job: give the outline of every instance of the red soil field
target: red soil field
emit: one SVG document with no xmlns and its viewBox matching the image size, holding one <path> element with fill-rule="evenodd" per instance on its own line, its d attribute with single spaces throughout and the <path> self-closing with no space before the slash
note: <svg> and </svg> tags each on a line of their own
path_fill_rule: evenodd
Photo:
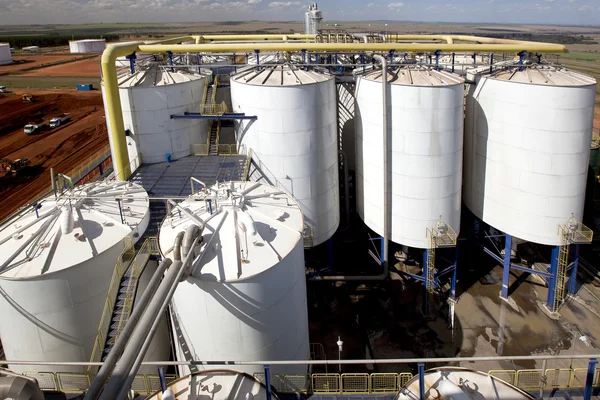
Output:
<svg viewBox="0 0 600 400">
<path fill-rule="evenodd" d="M 33 67 L 41 66 L 47 64 L 68 60 L 76 60 L 81 58 L 81 56 L 73 55 L 37 55 L 17 56 L 13 56 L 14 64 L 0 65 L 0 76 L 8 73 L 12 73 Z"/>
<path fill-rule="evenodd" d="M 93 77 L 100 77 L 100 67 L 99 58 L 94 57 L 94 58 L 72 62 L 64 64 L 46 67 L 17 74 L 20 76 L 70 76 Z"/>
<path fill-rule="evenodd" d="M 16 159 L 25 157 L 30 159 L 32 165 L 19 176 L 15 177 L 8 176 L 0 179 L 0 220 L 5 218 L 23 205 L 31 201 L 50 185 L 50 167 L 54 168 L 56 173 L 66 173 L 89 159 L 108 144 L 108 139 L 100 91 L 80 92 L 72 90 L 39 91 L 27 90 L 36 97 L 34 104 L 21 102 L 22 90 L 15 96 L 0 98 L 0 132 L 0 158 Z M 62 112 L 71 112 L 72 121 L 63 126 L 34 135 L 28 136 L 23 133 L 23 124 L 10 130 L 2 129 L 9 120 L 19 119 L 26 120 L 32 115 L 41 120 L 46 121 Z"/>
</svg>

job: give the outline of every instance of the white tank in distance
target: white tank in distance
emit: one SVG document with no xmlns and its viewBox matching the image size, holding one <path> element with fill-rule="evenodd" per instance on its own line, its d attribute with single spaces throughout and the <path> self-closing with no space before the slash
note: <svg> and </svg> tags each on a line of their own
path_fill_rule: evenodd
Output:
<svg viewBox="0 0 600 400">
<path fill-rule="evenodd" d="M 477 83 L 471 87 L 467 100 L 465 138 L 464 199 L 466 206 L 480 219 L 503 232 L 524 240 L 549 245 L 561 245 L 559 226 L 568 224 L 570 218 L 582 221 L 592 133 L 596 80 L 585 75 L 558 67 L 541 65 L 525 67 L 521 70 L 516 66 L 499 70 L 490 75 L 487 70 L 471 76 Z"/>
<path fill-rule="evenodd" d="M 102 53 L 106 47 L 106 39 L 85 39 L 83 40 L 69 41 L 69 49 L 71 54 L 78 53 Z"/>
<path fill-rule="evenodd" d="M 64 193 L 56 199 L 51 195 L 37 202 L 37 210 L 30 207 L 6 222 L 0 228 L 0 337 L 7 360 L 26 361 L 89 362 L 117 260 L 127 243 L 136 242 L 146 229 L 150 219 L 148 195 L 142 187 L 128 182 L 109 183 L 104 182 L 82 185 Z M 87 367 L 35 365 L 8 365 L 12 371 L 60 371 L 85 372 Z M 152 345 L 151 354 L 168 357 L 168 337 L 163 337 L 165 344 L 161 353 Z"/>
<path fill-rule="evenodd" d="M 309 356 L 308 322 L 303 240 L 303 216 L 298 204 L 288 194 L 274 187 L 250 181 L 225 183 L 206 191 L 196 192 L 167 215 L 160 229 L 159 246 L 164 257 L 175 259 L 174 243 L 176 236 L 196 225 L 204 226 L 202 233 L 202 244 L 194 250 L 195 260 L 188 277 L 178 285 L 172 300 L 173 327 L 177 359 L 256 361 L 263 360 L 306 360 Z M 272 373 L 304 374 L 308 371 L 306 365 L 278 366 L 272 366 Z M 235 368 L 250 374 L 263 372 L 263 365 L 243 365 Z M 179 369 L 182 376 L 190 372 L 189 368 L 185 367 Z"/>
<path fill-rule="evenodd" d="M 11 64 L 12 62 L 12 54 L 10 48 L 10 44 L 8 43 L 0 43 L 0 65 Z"/>
<path fill-rule="evenodd" d="M 389 182 L 391 193 L 391 241 L 415 248 L 431 248 L 426 229 L 435 230 L 440 218 L 458 234 L 460 225 L 462 162 L 464 79 L 446 72 L 420 66 L 404 66 L 388 71 L 388 128 L 390 132 L 388 171 L 392 175 Z M 357 209 L 360 216 L 370 229 L 383 236 L 384 217 L 383 200 L 384 193 L 382 72 L 379 68 L 357 78 L 355 96 Z"/>
<path fill-rule="evenodd" d="M 208 136 L 208 121 L 200 119 L 172 119 L 170 115 L 188 112 L 200 112 L 200 106 L 203 100 L 206 77 L 178 70 L 172 73 L 168 67 L 151 64 L 150 66 L 138 69 L 134 74 L 124 73 L 119 76 L 119 92 L 124 123 L 129 159 L 132 164 L 165 162 L 166 154 L 171 154 L 171 161 L 191 155 L 194 145 L 206 145 Z M 110 121 L 107 120 L 112 151 L 112 139 Z M 106 109 L 106 98 L 104 94 L 104 84 L 102 84 L 103 97 Z"/>
<path fill-rule="evenodd" d="M 283 188 L 290 193 L 299 204 L 303 212 L 308 235 L 312 237 L 312 245 L 317 245 L 329 239 L 339 227 L 339 203 L 337 119 L 336 113 L 337 103 L 334 77 L 311 69 L 307 70 L 290 65 L 283 64 L 278 66 L 244 70 L 231 78 L 232 111 L 258 117 L 256 121 L 244 120 L 236 123 L 236 139 L 241 151 L 252 151 L 253 160 L 259 163 L 262 171 L 272 184 Z"/>
</svg>

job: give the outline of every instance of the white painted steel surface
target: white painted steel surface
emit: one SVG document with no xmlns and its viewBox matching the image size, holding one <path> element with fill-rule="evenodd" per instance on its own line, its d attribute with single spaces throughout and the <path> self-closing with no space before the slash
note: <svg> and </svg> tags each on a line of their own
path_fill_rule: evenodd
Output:
<svg viewBox="0 0 600 400">
<path fill-rule="evenodd" d="M 187 357 L 195 355 L 204 360 L 236 360 L 245 361 L 268 360 L 306 360 L 309 356 L 308 323 L 303 241 L 302 235 L 303 221 L 301 210 L 293 199 L 276 188 L 252 182 L 233 182 L 234 192 L 246 191 L 243 213 L 232 206 L 232 199 L 222 192 L 218 200 L 212 200 L 213 210 L 222 209 L 211 220 L 204 201 L 191 198 L 180 204 L 207 223 L 203 233 L 202 257 L 190 276 L 178 285 L 173 300 L 182 334 L 176 336 L 177 358 L 184 360 L 182 341 L 186 342 L 189 352 Z M 164 257 L 171 257 L 175 236 L 193 223 L 186 215 L 175 210 L 162 224 L 159 237 L 159 244 Z M 306 365 L 273 368 L 272 372 L 306 373 Z M 262 365 L 240 367 L 240 371 L 249 373 L 262 372 Z M 254 220 L 254 224 L 248 223 L 248 215 Z M 247 235 L 243 230 L 241 222 L 245 223 Z M 186 366 L 181 373 L 189 373 Z M 257 233 L 252 235 L 253 225 Z"/>
<path fill-rule="evenodd" d="M 241 121 L 236 124 L 236 138 L 239 144 L 252 151 L 267 168 L 266 175 L 274 175 L 278 182 L 270 182 L 286 189 L 300 204 L 306 223 L 312 230 L 313 242 L 315 246 L 329 239 L 339 227 L 339 206 L 337 129 L 336 112 L 337 104 L 334 78 L 311 70 L 306 71 L 286 66 L 279 66 L 275 68 L 266 68 L 257 74 L 255 70 L 248 70 L 231 77 L 232 110 L 259 117 L 256 121 Z"/>
<path fill-rule="evenodd" d="M 34 210 L 30 208 L 24 214 L 2 226 L 0 233 L 0 245 L 0 264 L 4 264 L 46 221 L 52 222 L 42 234 L 38 243 L 30 254 L 30 260 L 26 260 L 26 250 L 21 251 L 17 256 L 0 274 L 0 335 L 6 358 L 11 360 L 50 361 L 89 361 L 116 261 L 124 246 L 123 237 L 128 236 L 134 240 L 145 231 L 149 221 L 148 196 L 141 186 L 124 183 L 120 185 L 103 183 L 84 185 L 73 190 L 71 201 L 63 196 L 56 200 L 51 196 L 41 201 L 38 212 L 41 217 L 58 206 L 62 214 L 53 220 L 52 216 L 40 218 L 38 222 L 27 228 L 29 223 L 37 220 Z M 85 367 L 61 367 L 8 365 L 10 369 L 18 372 L 35 370 L 48 371 L 85 371 Z M 116 199 L 117 195 L 122 198 L 123 212 L 125 223 L 121 223 L 119 208 Z M 66 212 L 71 204 L 74 208 L 72 213 Z M 99 191 L 93 196 L 103 196 L 91 198 L 91 191 Z M 72 229 L 71 233 L 66 233 L 70 224 Z M 69 225 L 69 213 L 73 219 Z"/>
<path fill-rule="evenodd" d="M 396 243 L 417 248 L 429 248 L 426 229 L 434 229 L 440 217 L 458 233 L 460 224 L 463 124 L 463 80 L 457 76 L 420 67 L 404 67 L 388 74 L 388 127 L 391 131 L 390 155 L 388 169 L 391 173 L 391 188 L 392 194 L 390 207 L 392 215 L 391 240 Z M 359 214 L 368 227 L 383 236 L 384 217 L 383 202 L 384 191 L 383 182 L 384 167 L 383 162 L 382 92 L 381 69 L 357 78 L 355 95 L 357 208 Z"/>
<path fill-rule="evenodd" d="M 596 80 L 574 72 L 531 67 L 521 72 L 511 69 L 492 77 L 486 74 L 478 77 L 477 87 L 471 87 L 467 102 L 465 145 L 464 197 L 466 205 L 478 218 L 504 232 L 528 241 L 550 245 L 559 245 L 561 241 L 558 232 L 559 225 L 567 224 L 572 215 L 578 220 L 582 219 L 592 131 Z"/>
<path fill-rule="evenodd" d="M 10 44 L 8 43 L 0 43 L 0 65 L 3 65 L 12 63 L 12 55 L 10 51 Z"/>
<path fill-rule="evenodd" d="M 171 119 L 171 114 L 182 114 L 186 112 L 200 112 L 200 106 L 203 100 L 205 80 L 204 76 L 180 72 L 172 72 L 155 67 L 136 71 L 135 75 L 127 75 L 120 78 L 119 90 L 125 130 L 129 130 L 131 134 L 128 138 L 129 160 L 133 161 L 139 154 L 142 163 L 153 163 L 164 162 L 166 153 L 172 154 L 170 159 L 174 160 L 191 155 L 191 146 L 195 144 L 207 144 L 208 121 L 199 119 Z M 112 144 L 111 128 L 107 118 L 111 150 Z M 104 95 L 104 84 L 102 90 Z"/>
<path fill-rule="evenodd" d="M 70 53 L 99 53 L 103 52 L 106 47 L 106 39 L 83 39 L 85 40 L 69 41 L 69 45 Z"/>
</svg>

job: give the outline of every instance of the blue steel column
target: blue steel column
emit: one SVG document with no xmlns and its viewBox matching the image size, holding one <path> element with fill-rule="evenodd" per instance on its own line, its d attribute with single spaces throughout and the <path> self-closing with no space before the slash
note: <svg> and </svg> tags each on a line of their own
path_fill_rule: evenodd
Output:
<svg viewBox="0 0 600 400">
<path fill-rule="evenodd" d="M 441 53 L 441 51 L 440 50 L 436 50 L 434 54 L 435 54 L 436 58 L 436 70 L 439 70 L 439 60 Z"/>
<path fill-rule="evenodd" d="M 568 292 L 573 295 L 574 293 L 575 295 L 576 287 L 577 272 L 578 266 L 579 256 L 579 252 L 580 248 L 578 244 L 573 245 L 573 261 L 572 259 L 573 265 L 571 270 L 571 274 L 569 280 Z"/>
<path fill-rule="evenodd" d="M 518 53 L 519 57 L 519 71 L 523 71 L 523 64 L 524 58 L 526 54 L 526 52 L 524 51 L 522 51 Z"/>
<path fill-rule="evenodd" d="M 420 362 L 422 363 L 418 363 L 419 384 L 419 388 L 420 400 L 425 400 L 424 373 L 424 363 Z"/>
<path fill-rule="evenodd" d="M 455 255 L 454 268 L 451 280 L 450 298 L 454 300 L 456 296 L 456 283 L 457 273 L 458 253 L 459 247 L 457 242 L 455 253 Z"/>
<path fill-rule="evenodd" d="M 256 57 L 257 69 L 260 70 L 259 68 L 260 58 L 259 56 L 260 50 L 254 50 L 256 55 Z"/>
<path fill-rule="evenodd" d="M 593 358 L 589 360 L 587 375 L 586 379 L 586 383 L 584 391 L 583 399 L 586 400 L 591 400 L 592 393 L 593 387 L 593 383 L 595 372 L 596 366 L 598 362 L 596 358 Z"/>
<path fill-rule="evenodd" d="M 557 280 L 558 266 L 558 258 L 559 254 L 560 246 L 556 246 L 552 248 L 551 258 L 551 262 L 550 273 L 551 275 L 548 279 L 548 287 L 547 306 L 551 312 L 555 312 L 554 306 L 556 285 Z"/>
<path fill-rule="evenodd" d="M 456 72 L 455 71 L 455 53 L 452 53 L 452 73 Z"/>
<path fill-rule="evenodd" d="M 505 251 L 503 267 L 504 268 L 503 273 L 503 277 L 501 295 L 502 298 L 507 299 L 508 297 L 509 278 L 510 270 L 510 260 L 512 244 L 512 236 L 507 234 L 505 236 Z"/>
<path fill-rule="evenodd" d="M 172 51 L 168 51 L 166 52 L 169 58 L 169 63 L 171 67 L 171 72 L 174 72 L 173 63 L 173 55 Z"/>
<path fill-rule="evenodd" d="M 271 397 L 271 392 L 270 365 L 266 364 L 264 366 L 265 379 L 266 393 L 266 400 L 271 400 L 272 396 Z"/>
</svg>

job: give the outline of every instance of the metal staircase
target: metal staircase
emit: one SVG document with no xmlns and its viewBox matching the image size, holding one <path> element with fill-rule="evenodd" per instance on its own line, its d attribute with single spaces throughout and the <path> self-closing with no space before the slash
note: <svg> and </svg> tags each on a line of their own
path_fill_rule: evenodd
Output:
<svg viewBox="0 0 600 400">
<path fill-rule="evenodd" d="M 208 155 L 218 155 L 219 151 L 218 150 L 219 144 L 220 122 L 215 120 L 211 120 L 210 123 L 208 139 Z"/>
</svg>

